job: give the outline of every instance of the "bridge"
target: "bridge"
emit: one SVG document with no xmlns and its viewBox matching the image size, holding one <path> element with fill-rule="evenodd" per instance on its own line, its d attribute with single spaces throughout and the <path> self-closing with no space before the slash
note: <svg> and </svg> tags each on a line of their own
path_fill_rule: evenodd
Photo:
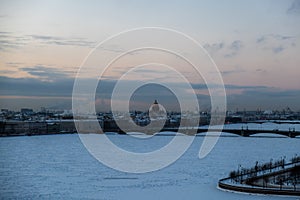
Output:
<svg viewBox="0 0 300 200">
<path fill-rule="evenodd" d="M 289 130 L 284 130 L 276 128 L 275 129 L 259 128 L 254 127 L 248 129 L 248 126 L 237 129 L 223 127 L 223 129 L 214 127 L 209 129 L 202 127 L 172 127 L 166 126 L 161 130 L 147 129 L 147 127 L 140 127 L 140 129 L 135 131 L 130 129 L 127 131 L 120 130 L 117 125 L 112 126 L 103 126 L 103 132 L 115 132 L 121 134 L 126 134 L 126 132 L 142 132 L 146 134 L 154 134 L 154 133 L 167 131 L 168 132 L 178 132 L 189 135 L 197 133 L 216 132 L 224 132 L 234 134 L 245 137 L 261 133 L 269 133 L 274 134 L 281 135 L 293 138 L 300 136 L 300 130 L 295 130 L 295 128 L 289 128 Z M 64 121 L 54 121 L 50 123 L 46 121 L 8 121 L 0 121 L 0 136 L 6 136 L 29 135 L 54 134 L 61 133 L 76 133 L 76 128 L 74 122 L 71 120 L 66 120 Z M 88 126 L 86 130 L 90 130 Z"/>
<path fill-rule="evenodd" d="M 294 138 L 297 136 L 300 136 L 300 131 L 292 130 L 281 130 L 275 129 L 271 130 L 269 129 L 265 130 L 259 129 L 243 129 L 245 128 L 239 129 L 212 129 L 202 128 L 198 128 L 197 131 L 197 133 L 211 132 L 224 132 L 234 134 L 241 136 L 247 137 L 253 135 L 263 133 L 269 133 L 274 134 L 281 135 L 289 137 Z M 163 131 L 167 131 L 169 130 L 165 130 Z M 178 130 L 179 132 L 181 131 L 179 130 Z"/>
<path fill-rule="evenodd" d="M 286 130 L 282 130 L 274 129 L 273 130 L 267 129 L 266 130 L 260 129 L 247 129 L 249 128 L 243 129 L 245 128 L 237 129 L 231 129 L 223 128 L 225 129 L 216 128 L 212 128 L 208 129 L 208 128 L 195 127 L 196 128 L 189 127 L 177 128 L 169 127 L 165 127 L 159 132 L 178 132 L 189 135 L 192 134 L 196 133 L 217 132 L 224 132 L 234 134 L 239 136 L 248 137 L 252 135 L 263 133 L 267 133 L 281 135 L 286 136 L 291 138 L 295 138 L 296 136 L 300 136 L 300 131 L 296 131 L 295 129 Z M 116 132 L 120 134 L 126 134 L 125 132 L 119 129 L 111 129 L 107 130 L 104 130 L 104 132 Z M 150 129 L 144 129 L 144 133 L 149 134 L 154 134 L 154 131 Z M 136 132 L 133 130 L 129 131 L 132 132 Z"/>
<path fill-rule="evenodd" d="M 257 120 L 253 121 L 246 122 L 248 123 L 255 123 L 260 124 L 267 123 L 282 124 L 300 124 L 300 120 Z"/>
</svg>

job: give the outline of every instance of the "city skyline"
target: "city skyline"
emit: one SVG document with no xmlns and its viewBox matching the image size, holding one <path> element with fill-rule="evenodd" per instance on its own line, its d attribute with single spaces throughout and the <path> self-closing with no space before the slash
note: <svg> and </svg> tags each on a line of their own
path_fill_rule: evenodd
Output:
<svg viewBox="0 0 300 200">
<path fill-rule="evenodd" d="M 71 101 L 74 79 L 81 64 L 90 51 L 100 42 L 109 37 L 122 31 L 140 27 L 162 27 L 180 31 L 194 38 L 206 49 L 220 70 L 226 90 L 228 106 L 228 110 L 242 109 L 255 110 L 259 108 L 263 110 L 275 109 L 281 110 L 287 107 L 299 112 L 300 86 L 299 72 L 300 30 L 297 25 L 300 19 L 300 0 L 282 1 L 228 1 L 224 2 L 214 1 L 189 1 L 185 2 L 175 1 L 154 2 L 138 1 L 93 1 L 89 2 L 81 1 L 74 2 L 46 1 L 1 1 L 0 16 L 0 99 L 1 107 L 16 110 L 25 107 L 37 109 L 41 107 L 67 109 L 71 109 Z M 153 85 L 149 85 L 136 92 L 134 99 L 137 106 L 148 106 L 155 98 L 162 102 L 177 104 L 173 95 L 164 88 Z M 110 95 L 120 73 L 127 69 L 128 61 L 124 60 L 115 67 L 120 71 L 112 70 L 107 72 L 98 96 L 96 96 L 96 106 L 109 106 Z M 209 107 L 209 99 L 206 86 L 202 79 L 192 79 L 191 71 L 186 70 L 199 100 L 199 106 L 205 108 Z M 190 92 L 177 81 L 171 78 L 162 70 L 155 70 L 150 65 L 150 70 L 145 70 L 141 72 L 154 80 L 161 78 L 177 87 L 183 87 L 182 92 Z M 113 54 L 124 50 L 118 44 L 102 49 L 103 53 Z M 128 79 L 128 84 L 140 81 L 140 76 L 133 76 Z M 170 60 L 179 68 L 185 68 L 184 64 L 179 65 L 177 60 Z M 139 55 L 141 59 L 147 60 L 149 53 Z M 94 78 L 91 74 L 87 74 L 86 78 Z"/>
</svg>

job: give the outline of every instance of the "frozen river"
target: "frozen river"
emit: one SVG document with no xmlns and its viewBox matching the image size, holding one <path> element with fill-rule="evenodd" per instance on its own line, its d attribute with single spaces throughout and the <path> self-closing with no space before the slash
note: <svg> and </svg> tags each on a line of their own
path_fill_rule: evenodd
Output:
<svg viewBox="0 0 300 200">
<path fill-rule="evenodd" d="M 294 197 L 267 196 L 242 194 L 220 191 L 217 187 L 218 180 L 227 176 L 231 170 L 237 169 L 239 164 L 246 167 L 253 166 L 255 161 L 264 162 L 285 156 L 289 158 L 299 153 L 300 142 L 299 138 L 275 137 L 241 137 L 233 136 L 221 137 L 212 152 L 202 160 L 198 159 L 198 153 L 204 137 L 196 137 L 192 145 L 182 157 L 170 166 L 161 170 L 144 174 L 130 174 L 116 171 L 105 166 L 92 157 L 84 147 L 77 135 L 47 135 L 49 136 L 13 137 L 0 138 L 0 199 L 38 199 L 131 199 L 173 199 L 209 199 L 213 200 L 226 199 L 235 200 L 246 199 L 298 199 Z M 124 135 L 110 135 L 111 140 L 120 146 L 131 151 L 142 152 L 150 151 L 159 148 L 171 140 L 172 136 L 156 136 L 149 140 L 141 140 Z"/>
</svg>

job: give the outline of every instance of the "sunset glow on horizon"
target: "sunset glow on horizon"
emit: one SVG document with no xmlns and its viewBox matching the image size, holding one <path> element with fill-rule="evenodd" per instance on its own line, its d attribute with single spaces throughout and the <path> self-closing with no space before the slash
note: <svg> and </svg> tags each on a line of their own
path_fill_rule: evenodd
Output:
<svg viewBox="0 0 300 200">
<path fill-rule="evenodd" d="M 35 109 L 42 107 L 65 109 L 71 109 L 71 98 L 74 80 L 79 69 L 87 55 L 102 41 L 122 31 L 129 30 L 140 27 L 160 27 L 174 30 L 187 34 L 201 44 L 211 57 L 219 69 L 223 79 L 228 99 L 228 109 L 245 109 L 249 110 L 264 109 L 284 109 L 288 107 L 295 111 L 300 111 L 300 65 L 300 30 L 299 26 L 300 18 L 300 0 L 268 0 L 240 1 L 236 0 L 222 1 L 115 1 L 40 1 L 33 0 L 23 1 L 0 0 L 0 98 L 1 108 L 7 108 L 17 110 L 23 107 L 31 107 Z M 106 102 L 115 82 L 123 72 L 136 64 L 147 63 L 164 55 L 161 59 L 169 63 L 175 68 L 182 69 L 201 100 L 207 101 L 207 91 L 204 80 L 196 75 L 186 64 L 174 56 L 148 50 L 127 56 L 115 63 L 112 69 L 106 71 L 103 89 L 97 102 Z M 162 68 L 141 71 L 142 77 L 164 80 L 180 87 L 181 82 L 162 69 Z M 125 50 L 126 46 L 119 43 L 113 44 L 97 50 L 100 55 L 116 55 Z M 148 105 L 153 99 L 141 98 L 135 103 Z M 97 72 L 90 72 L 85 75 L 86 79 L 98 78 Z M 129 81 L 142 81 L 140 76 L 129 76 Z M 138 39 L 133 37 L 127 41 L 129 46 Z M 182 45 L 178 39 L 170 45 L 178 46 Z M 161 99 L 168 99 L 162 91 Z M 189 53 L 189 46 L 185 49 Z M 184 92 L 190 92 L 184 88 Z M 149 34 L 149 38 L 154 36 Z M 160 89 L 155 88 L 155 92 Z"/>
</svg>

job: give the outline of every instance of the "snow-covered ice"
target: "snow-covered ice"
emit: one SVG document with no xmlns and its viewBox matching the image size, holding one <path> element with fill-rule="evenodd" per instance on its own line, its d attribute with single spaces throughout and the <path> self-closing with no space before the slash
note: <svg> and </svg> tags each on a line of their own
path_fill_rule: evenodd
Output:
<svg viewBox="0 0 300 200">
<path fill-rule="evenodd" d="M 221 137 L 212 152 L 202 160 L 198 158 L 199 149 L 205 137 L 196 137 L 192 145 L 182 157 L 170 166 L 161 170 L 144 174 L 130 174 L 116 171 L 105 166 L 91 156 L 84 147 L 80 140 L 78 135 L 47 135 L 49 136 L 13 137 L 0 138 L 0 199 L 14 198 L 27 199 L 35 199 L 39 198 L 46 199 L 121 199 L 170 199 L 174 200 L 185 199 L 217 199 L 244 200 L 261 199 L 265 200 L 274 199 L 286 199 L 288 197 L 255 195 L 226 192 L 217 189 L 217 183 L 219 179 L 227 177 L 230 171 L 237 169 L 239 164 L 246 167 L 254 166 L 256 161 L 264 162 L 285 156 L 289 158 L 299 153 L 300 138 L 230 137 Z M 110 139 L 116 144 L 127 150 L 137 152 L 144 152 L 151 151 L 163 146 L 171 140 L 173 136 L 155 136 L 150 139 L 133 138 L 129 136 L 110 134 Z M 297 199 L 293 196 L 287 199 Z"/>
</svg>

